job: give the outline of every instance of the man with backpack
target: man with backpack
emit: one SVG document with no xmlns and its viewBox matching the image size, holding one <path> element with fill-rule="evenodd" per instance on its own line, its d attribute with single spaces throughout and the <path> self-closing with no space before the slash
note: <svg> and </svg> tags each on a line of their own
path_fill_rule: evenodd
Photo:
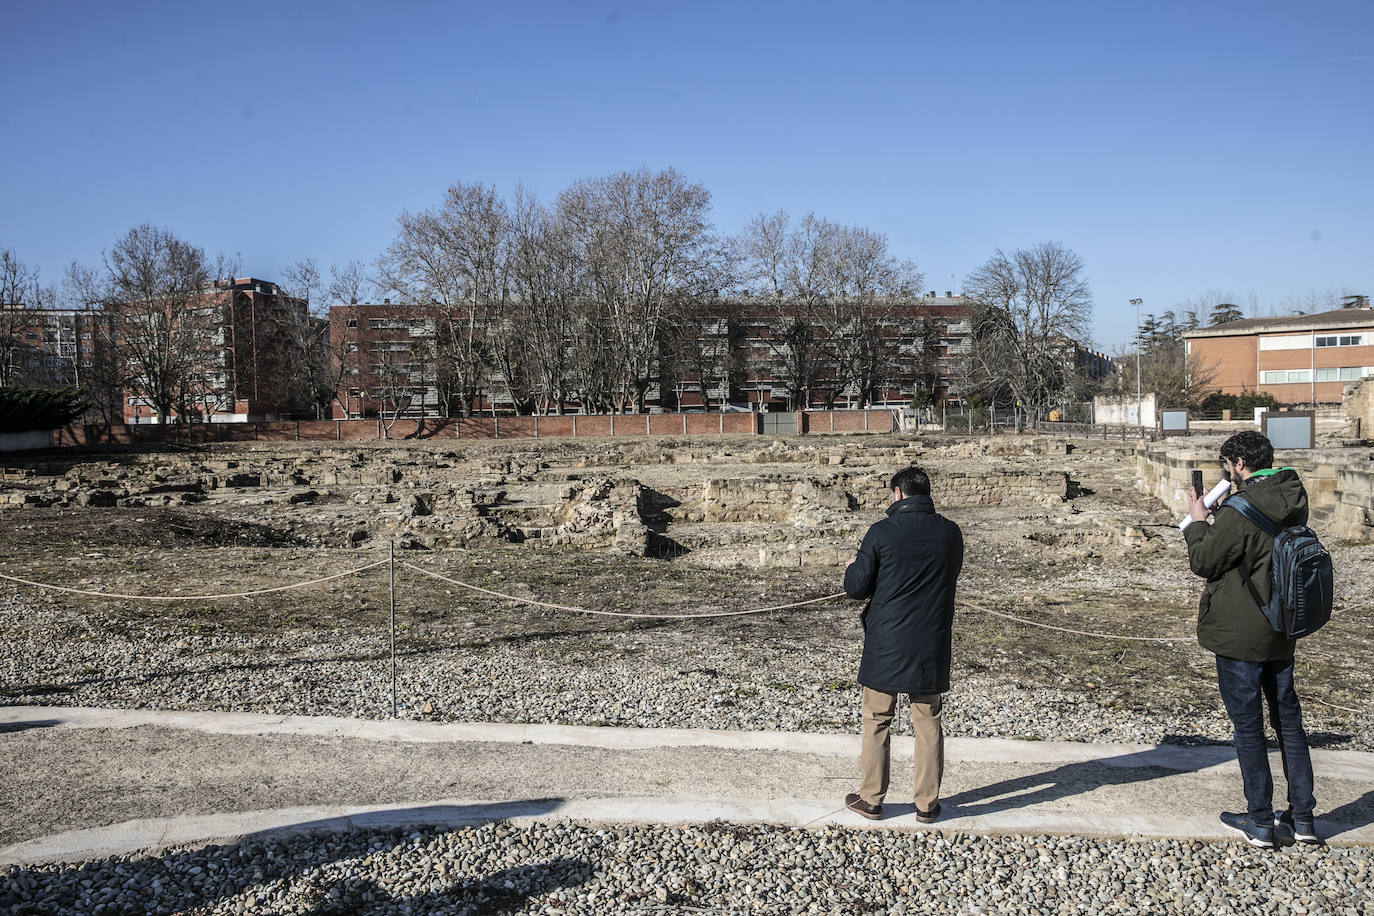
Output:
<svg viewBox="0 0 1374 916">
<path fill-rule="evenodd" d="M 1216 509 L 1212 525 L 1204 524 L 1209 512 L 1198 493 L 1190 491 L 1189 514 L 1194 522 L 1184 530 L 1191 570 L 1208 581 L 1201 596 L 1197 632 L 1200 645 L 1216 655 L 1218 687 L 1232 725 L 1247 807 L 1245 814 L 1221 813 L 1221 821 L 1256 847 L 1274 847 L 1276 819 L 1272 803 L 1273 786 L 1263 719 L 1266 704 L 1277 739 L 1288 789 L 1288 809 L 1277 815 L 1277 828 L 1292 834 L 1294 842 L 1320 844 L 1315 831 L 1312 764 L 1293 677 L 1295 640 L 1272 624 L 1264 609 L 1270 602 L 1276 539 L 1256 522 L 1269 521 L 1269 531 L 1307 525 L 1308 497 L 1297 473 L 1290 468 L 1272 468 L 1273 448 L 1269 438 L 1252 430 L 1228 437 L 1219 450 L 1224 471 L 1237 493 Z M 1263 514 L 1254 521 L 1246 515 L 1253 509 Z M 1329 609 L 1329 557 L 1327 561 L 1327 605 Z"/>
</svg>

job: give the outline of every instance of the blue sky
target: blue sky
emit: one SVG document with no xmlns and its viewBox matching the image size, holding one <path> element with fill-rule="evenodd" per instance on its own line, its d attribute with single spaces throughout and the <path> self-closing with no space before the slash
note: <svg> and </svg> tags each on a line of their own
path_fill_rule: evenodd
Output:
<svg viewBox="0 0 1374 916">
<path fill-rule="evenodd" d="M 393 238 L 398 213 L 434 206 L 452 181 L 525 186 L 549 201 L 571 181 L 642 166 L 675 168 L 712 191 L 715 226 L 733 234 L 757 211 L 807 212 L 886 233 L 893 253 L 916 260 L 932 290 L 952 289 L 993 253 L 1052 239 L 1082 255 L 1096 300 L 1096 342 L 1110 351 L 1133 333 L 1132 296 L 1157 313 L 1216 288 L 1269 309 L 1319 289 L 1374 293 L 1374 2 L 1174 2 L 752 3 L 429 2 L 49 3 L 5 3 L 6 53 L 0 62 L 6 140 L 0 147 L 0 241 L 53 283 L 73 259 L 88 265 L 134 224 L 152 222 L 214 253 L 240 255 L 244 273 L 275 280 L 287 264 L 310 255 L 322 265 L 376 257 Z"/>
</svg>

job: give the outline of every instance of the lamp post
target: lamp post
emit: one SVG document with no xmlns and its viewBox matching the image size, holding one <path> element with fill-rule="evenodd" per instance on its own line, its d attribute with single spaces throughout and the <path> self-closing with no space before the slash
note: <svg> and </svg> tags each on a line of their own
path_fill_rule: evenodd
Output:
<svg viewBox="0 0 1374 916">
<path fill-rule="evenodd" d="M 1141 392 L 1140 335 L 1140 309 L 1143 299 L 1139 298 L 1133 298 L 1128 301 L 1136 309 L 1136 358 L 1137 392 L 1137 414 L 1138 426 L 1143 433 L 1142 396 Z"/>
</svg>

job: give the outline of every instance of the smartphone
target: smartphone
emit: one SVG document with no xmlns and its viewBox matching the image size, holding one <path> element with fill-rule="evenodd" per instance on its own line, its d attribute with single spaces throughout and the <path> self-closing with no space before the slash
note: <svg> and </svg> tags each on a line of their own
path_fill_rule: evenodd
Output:
<svg viewBox="0 0 1374 916">
<path fill-rule="evenodd" d="M 1200 499 L 1206 492 L 1204 488 L 1202 471 L 1195 468 L 1192 472 L 1192 487 L 1196 496 Z"/>
</svg>

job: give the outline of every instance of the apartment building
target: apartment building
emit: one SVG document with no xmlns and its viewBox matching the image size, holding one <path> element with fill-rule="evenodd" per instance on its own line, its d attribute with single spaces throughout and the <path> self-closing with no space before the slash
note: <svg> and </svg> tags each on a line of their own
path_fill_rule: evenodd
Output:
<svg viewBox="0 0 1374 916">
<path fill-rule="evenodd" d="M 1183 333 L 1187 350 L 1211 376 L 1209 389 L 1227 393 L 1257 392 L 1272 394 L 1279 403 L 1287 405 L 1315 405 L 1341 402 L 1344 385 L 1374 373 L 1374 317 L 1367 296 L 1348 297 L 1344 308 L 1314 314 L 1240 320 Z"/>
<path fill-rule="evenodd" d="M 658 410 L 717 408 L 728 402 L 758 410 L 794 409 L 833 402 L 845 406 L 860 406 L 862 395 L 854 384 L 840 381 L 832 340 L 816 339 L 808 405 L 788 388 L 788 330 L 799 318 L 792 306 L 756 301 L 722 301 L 701 307 L 685 341 L 679 329 L 665 330 L 653 381 L 646 392 L 645 403 Z M 339 386 L 332 412 L 335 418 L 382 416 L 420 417 L 442 415 L 456 392 L 446 391 L 441 364 L 440 324 L 435 307 L 387 302 L 333 306 L 329 312 L 329 339 Z M 907 404 L 917 386 L 934 390 L 937 401 L 954 395 L 962 357 L 970 351 L 969 301 L 962 297 L 929 295 L 876 305 L 866 315 L 881 356 L 876 385 L 867 400 L 876 403 Z M 495 372 L 487 374 L 474 402 L 475 409 L 513 410 L 515 399 Z M 813 330 L 823 338 L 831 322 L 815 321 Z"/>
<path fill-rule="evenodd" d="M 872 404 L 907 404 L 918 386 L 932 391 L 936 401 L 956 399 L 962 359 L 971 351 L 970 301 L 947 291 L 943 297 L 932 291 L 918 298 L 874 304 L 865 311 L 865 335 L 876 353 L 876 384 L 868 399 Z M 800 403 L 800 392 L 791 391 L 788 382 L 792 346 L 786 339 L 790 327 L 802 316 L 793 306 L 754 301 L 731 304 L 728 317 L 721 322 L 721 334 L 735 333 L 743 367 L 729 395 L 758 409 L 795 409 L 832 404 L 858 407 L 863 394 L 853 380 L 840 378 L 836 341 L 824 336 L 836 322 L 822 320 L 815 325 L 821 336 L 813 342 L 816 360 L 807 404 Z M 710 394 L 718 400 L 726 389 L 717 381 Z M 720 346 L 719 341 L 703 340 L 703 346 Z M 691 406 L 690 393 L 681 403 Z"/>
<path fill-rule="evenodd" d="M 392 304 L 389 299 L 382 302 L 331 306 L 328 316 L 330 357 L 339 383 L 331 418 L 342 419 L 382 416 L 421 417 L 444 414 L 437 378 L 437 351 L 438 317 L 431 307 Z"/>
<path fill-rule="evenodd" d="M 199 297 L 182 306 L 161 311 L 155 304 L 109 308 L 113 316 L 113 344 L 132 383 L 123 400 L 126 423 L 158 423 L 158 411 L 139 384 L 140 354 L 152 335 L 149 329 L 165 322 L 174 329 L 163 337 L 178 351 L 181 401 L 168 420 L 196 422 L 231 422 L 274 420 L 306 411 L 309 404 L 299 378 L 309 326 L 306 302 L 283 294 L 274 283 L 251 277 L 219 280 L 206 285 Z M 184 406 L 188 416 L 177 413 Z"/>
<path fill-rule="evenodd" d="M 91 352 L 95 344 L 94 321 L 98 313 L 70 309 L 34 308 L 16 304 L 0 305 L 0 384 L 17 384 L 41 387 L 55 387 L 79 384 L 82 351 Z"/>
</svg>

